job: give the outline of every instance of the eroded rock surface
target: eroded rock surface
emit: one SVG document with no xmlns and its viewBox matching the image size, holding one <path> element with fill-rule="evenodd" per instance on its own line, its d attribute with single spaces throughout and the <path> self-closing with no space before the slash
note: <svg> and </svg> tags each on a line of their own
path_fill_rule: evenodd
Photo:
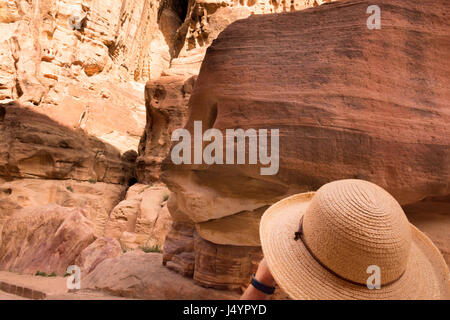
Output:
<svg viewBox="0 0 450 320">
<path fill-rule="evenodd" d="M 300 10 L 322 4 L 331 0 L 294 0 L 290 1 L 278 0 L 191 0 L 187 9 L 186 18 L 184 22 L 178 30 L 176 36 L 181 48 L 178 55 L 172 60 L 170 68 L 163 73 L 163 75 L 176 76 L 188 76 L 197 75 L 207 49 L 223 30 L 229 25 L 237 20 L 246 18 L 253 15 L 288 12 Z"/>
<path fill-rule="evenodd" d="M 147 117 L 145 132 L 140 143 L 137 175 L 140 182 L 147 183 L 159 180 L 161 162 L 167 155 L 172 145 L 170 138 L 174 129 L 183 127 L 186 123 L 188 110 L 188 102 L 207 49 L 220 33 L 229 25 L 239 19 L 243 19 L 255 14 L 263 14 L 296 11 L 328 2 L 320 0 L 295 0 L 288 2 L 281 0 L 246 1 L 238 0 L 190 0 L 184 10 L 185 20 L 179 27 L 173 37 L 173 53 L 169 68 L 162 72 L 161 77 L 152 79 L 146 84 L 145 94 Z M 181 2 L 173 0 L 165 2 L 164 8 L 171 8 L 180 15 L 180 11 L 172 8 L 180 8 Z"/>
<path fill-rule="evenodd" d="M 204 239 L 216 244 L 240 246 L 260 246 L 259 233 L 259 223 L 262 215 L 269 206 L 265 206 L 252 211 L 243 212 L 219 219 L 215 219 L 197 224 L 195 225 L 197 233 Z"/>
<path fill-rule="evenodd" d="M 129 188 L 126 198 L 115 207 L 110 214 L 104 230 L 104 235 L 108 237 L 112 237 L 120 241 L 123 249 L 152 248 L 163 247 L 166 235 L 173 223 L 167 208 L 167 202 L 170 192 L 163 184 L 150 185 L 136 184 Z"/>
<path fill-rule="evenodd" d="M 449 77 L 448 9 L 443 0 L 432 0 L 423 5 L 408 1 L 381 1 L 382 30 L 368 30 L 366 26 L 368 1 L 345 1 L 297 13 L 288 13 L 328 2 L 319 0 L 189 0 L 118 0 L 98 1 L 43 0 L 38 2 L 6 0 L 0 3 L 0 102 L 16 100 L 21 103 L 0 104 L 0 225 L 6 238 L 0 241 L 0 253 L 8 255 L 4 267 L 29 272 L 36 267 L 49 273 L 76 259 L 86 273 L 91 272 L 89 286 L 129 297 L 196 299 L 229 297 L 227 293 L 203 289 L 161 267 L 161 255 L 143 254 L 139 248 L 162 245 L 164 265 L 208 287 L 232 290 L 245 287 L 260 258 L 258 227 L 259 217 L 270 204 L 292 193 L 314 190 L 329 181 L 344 178 L 362 178 L 383 186 L 405 205 L 426 197 L 449 194 L 449 129 L 448 125 Z M 194 166 L 172 166 L 168 160 L 163 177 L 172 192 L 169 201 L 166 187 L 135 184 L 124 197 L 126 186 L 136 181 L 134 165 L 137 156 L 137 180 L 147 184 L 160 180 L 161 166 L 173 143 L 169 140 L 174 129 L 185 126 L 192 132 L 194 120 L 201 120 L 204 128 L 280 129 L 280 170 L 276 176 L 260 176 L 260 165 Z M 426 232 L 448 259 L 446 216 L 448 200 L 428 209 L 421 202 L 405 207 L 410 220 Z M 43 241 L 33 217 L 22 218 L 23 211 L 40 215 L 49 202 L 62 205 L 49 211 L 66 212 L 65 218 L 54 212 L 42 223 L 51 240 L 32 254 L 32 247 Z M 84 231 L 64 244 L 59 244 L 60 234 L 70 234 L 80 222 Z M 40 259 L 61 255 L 60 263 L 54 260 L 46 270 Z M 17 244 L 12 241 L 12 228 L 18 232 Z M 56 221 L 62 221 L 63 229 L 54 230 Z M 197 85 L 197 74 L 208 50 Z M 65 245 L 75 249 L 73 257 L 69 255 Z M 287 14 L 264 16 L 258 14 L 283 12 Z M 119 250 L 136 250 L 121 256 Z M 94 237 L 109 235 L 90 244 Z M 112 277 L 100 278 L 113 269 Z M 31 226 L 18 225 L 26 220 Z"/>
<path fill-rule="evenodd" d="M 123 197 L 125 193 L 126 187 L 121 185 L 103 183 L 99 182 L 79 182 L 75 180 L 54 180 L 32 179 L 23 179 L 2 183 L 0 185 L 0 227 L 11 216 L 20 209 L 51 204 L 57 204 L 64 207 L 70 208 L 77 207 L 83 209 L 87 217 L 94 225 L 94 229 L 96 236 L 102 236 L 106 222 L 111 211 Z"/>
<path fill-rule="evenodd" d="M 326 2 L 321 0 L 268 1 L 214 0 L 130 0 L 92 0 L 80 1 L 58 0 L 43 0 L 36 2 L 7 0 L 2 2 L 0 9 L 0 101 L 18 100 L 25 105 L 38 106 L 39 111 L 68 126 L 80 128 L 125 152 L 130 149 L 136 150 L 145 124 L 144 96 L 142 83 L 167 75 L 187 77 L 197 74 L 206 49 L 224 28 L 234 21 L 250 15 L 298 10 Z"/>
<path fill-rule="evenodd" d="M 430 195 L 445 195 L 450 192 L 447 182 L 450 175 L 450 169 L 448 165 L 450 137 L 446 110 L 449 93 L 445 89 L 450 83 L 447 76 L 450 66 L 445 56 L 450 50 L 450 45 L 442 41 L 449 29 L 447 23 L 432 24 L 428 18 L 440 21 L 445 10 L 442 1 L 433 1 L 423 8 L 410 1 L 385 4 L 385 30 L 374 32 L 366 28 L 365 1 L 331 4 L 299 12 L 277 15 L 255 16 L 235 22 L 225 30 L 209 49 L 189 105 L 190 113 L 186 128 L 193 134 L 193 121 L 202 121 L 204 130 L 211 127 L 223 131 L 228 128 L 280 129 L 280 170 L 275 176 L 260 176 L 259 165 L 172 165 L 169 157 L 164 178 L 177 197 L 180 210 L 197 222 L 228 216 L 274 200 L 294 192 L 313 190 L 332 180 L 355 177 L 372 181 L 385 188 L 403 204 L 414 202 Z M 312 21 L 326 21 L 333 27 L 331 33 L 322 34 Z M 428 74 L 437 84 L 426 89 L 422 86 Z M 354 36 L 341 21 L 352 21 Z M 392 58 L 389 69 L 383 68 L 387 56 Z M 412 76 L 418 73 L 417 68 L 422 70 L 423 81 Z M 417 15 L 426 16 L 420 24 L 413 18 Z M 411 29 L 418 30 L 418 37 L 410 37 Z M 418 67 L 413 70 L 407 66 L 411 63 Z M 393 69 L 397 70 L 395 79 L 391 76 Z M 316 42 L 318 36 L 327 41 Z"/>
<path fill-rule="evenodd" d="M 429 199 L 405 206 L 404 210 L 410 222 L 412 223 L 429 237 L 440 251 L 448 265 L 450 266 L 450 197 L 442 197 L 444 198 Z"/>
<path fill-rule="evenodd" d="M 260 247 L 239 246 L 227 245 L 218 245 L 205 240 L 194 234 L 195 265 L 193 279 L 200 284 L 204 286 L 220 289 L 224 289 L 228 290 L 239 289 L 248 285 L 251 279 L 251 275 L 256 272 L 259 262 L 263 257 L 262 252 Z"/>
<path fill-rule="evenodd" d="M 106 143 L 79 130 L 74 130 L 57 122 L 45 115 L 37 112 L 32 108 L 13 103 L 0 105 L 3 115 L 0 127 L 0 151 L 0 176 L 10 179 L 27 178 L 56 179 L 71 179 L 83 181 L 103 182 L 117 184 L 127 184 L 134 174 L 134 159 L 123 156 L 117 149 Z"/>
<path fill-rule="evenodd" d="M 187 222 L 174 221 L 166 237 L 163 249 L 163 263 L 166 267 L 183 275 L 192 278 L 194 273 L 195 262 L 194 241 L 194 224 Z"/>
<path fill-rule="evenodd" d="M 53 0 L 43 0 L 38 2 L 18 1 L 10 1 L 2 2 L 0 10 L 0 101 L 18 100 L 23 104 L 35 107 L 37 111 L 47 115 L 72 128 L 79 128 L 113 145 L 122 152 L 132 149 L 136 150 L 145 123 L 143 86 L 134 81 L 141 79 L 147 80 L 153 65 L 161 66 L 161 56 L 167 56 L 168 49 L 158 49 L 163 47 L 162 36 L 159 32 L 159 40 L 154 39 L 156 50 L 150 55 L 151 40 L 150 35 L 158 32 L 157 19 L 157 8 L 149 8 L 150 1 L 94 0 L 83 1 Z M 148 19 L 148 23 L 140 26 L 140 21 Z M 143 39 L 139 34 L 147 34 L 147 39 Z M 117 123 L 117 118 L 123 119 L 121 123 Z"/>
<path fill-rule="evenodd" d="M 162 266 L 162 255 L 157 253 L 146 253 L 137 251 L 133 251 L 112 259 L 108 259 L 99 264 L 87 277 L 82 280 L 82 287 L 88 289 L 100 290 L 115 295 L 132 298 L 151 299 L 190 299 L 195 300 L 234 299 L 238 299 L 240 294 L 227 291 L 221 291 L 203 288 L 194 284 L 192 280 L 184 277 Z"/>
<path fill-rule="evenodd" d="M 159 180 L 161 163 L 168 154 L 172 145 L 171 139 L 171 135 L 174 130 L 183 127 L 187 119 L 189 98 L 192 92 L 196 80 L 196 76 L 186 78 L 186 76 L 166 76 L 153 81 L 149 81 L 146 85 L 145 92 L 147 115 L 147 119 L 146 128 L 141 140 L 139 148 L 139 156 L 137 160 L 137 176 L 139 181 L 143 183 L 149 183 Z"/>
<path fill-rule="evenodd" d="M 79 266 L 81 270 L 82 274 L 87 274 L 91 272 L 103 261 L 110 258 L 114 258 L 122 254 L 122 249 L 119 242 L 115 238 L 102 237 L 97 239 L 82 251 L 80 255 L 75 259 L 75 265 Z"/>
<path fill-rule="evenodd" d="M 34 274 L 38 271 L 61 276 L 65 275 L 68 266 L 72 265 L 80 253 L 95 240 L 93 225 L 85 216 L 86 212 L 77 208 L 66 208 L 56 205 L 48 205 L 43 207 L 26 208 L 15 214 L 4 223 L 2 233 L 2 241 L 0 245 L 0 270 L 29 274 Z"/>
<path fill-rule="evenodd" d="M 364 1 L 343 1 L 301 11 L 276 15 L 254 15 L 247 19 L 236 21 L 224 30 L 208 49 L 202 68 L 189 101 L 189 116 L 185 128 L 194 136 L 194 121 L 202 121 L 203 131 L 213 127 L 225 134 L 225 129 L 279 129 L 280 145 L 280 166 L 277 175 L 261 176 L 261 164 L 225 165 L 174 165 L 169 157 L 164 161 L 162 179 L 168 186 L 176 203 L 169 210 L 186 217 L 195 223 L 199 234 L 215 245 L 238 244 L 243 240 L 231 235 L 246 232 L 257 235 L 256 222 L 251 233 L 237 222 L 242 215 L 257 211 L 291 194 L 315 190 L 327 182 L 347 178 L 357 178 L 371 181 L 385 188 L 403 205 L 416 202 L 428 196 L 444 196 L 450 193 L 448 182 L 450 178 L 450 133 L 448 108 L 450 79 L 449 43 L 443 39 L 450 36 L 450 26 L 446 18 L 449 13 L 444 0 L 435 0 L 423 5 L 413 1 L 386 1 L 379 2 L 383 16 L 381 30 L 368 30 L 366 9 L 371 3 Z M 207 285 L 214 281 L 212 277 L 202 281 Z M 194 270 L 204 268 L 195 261 Z M 327 28 L 319 27 L 326 21 Z"/>
</svg>

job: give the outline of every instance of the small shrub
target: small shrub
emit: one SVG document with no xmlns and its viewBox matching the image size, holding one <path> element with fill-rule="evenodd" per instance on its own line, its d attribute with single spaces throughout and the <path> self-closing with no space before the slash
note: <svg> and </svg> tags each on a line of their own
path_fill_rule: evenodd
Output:
<svg viewBox="0 0 450 320">
<path fill-rule="evenodd" d="M 94 184 L 98 182 L 94 179 L 89 179 L 88 182 L 92 184 Z"/>
<path fill-rule="evenodd" d="M 165 195 L 163 199 L 163 202 L 167 201 L 169 199 L 169 195 Z"/>
<path fill-rule="evenodd" d="M 71 192 L 74 192 L 73 188 L 71 186 L 67 186 L 66 189 Z"/>
<path fill-rule="evenodd" d="M 127 247 L 126 246 L 121 244 L 122 252 L 125 253 L 129 251 L 132 251 L 132 249 Z"/>
<path fill-rule="evenodd" d="M 161 248 L 159 244 L 155 244 L 157 245 L 149 246 L 147 245 L 143 246 L 139 246 L 140 249 L 146 253 L 156 252 L 158 253 L 162 253 L 162 252 Z"/>
<path fill-rule="evenodd" d="M 48 277 L 55 277 L 57 276 L 55 272 L 53 272 L 49 274 L 45 273 L 47 272 L 42 272 L 38 270 L 35 274 L 35 276 Z"/>
</svg>

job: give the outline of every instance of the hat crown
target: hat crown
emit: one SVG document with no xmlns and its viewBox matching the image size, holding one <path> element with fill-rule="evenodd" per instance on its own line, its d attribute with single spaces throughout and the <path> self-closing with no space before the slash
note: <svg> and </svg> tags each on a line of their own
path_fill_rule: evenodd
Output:
<svg viewBox="0 0 450 320">
<path fill-rule="evenodd" d="M 303 224 L 304 239 L 310 250 L 320 263 L 336 274 L 345 279 L 365 285 L 370 275 L 367 270 L 370 265 L 379 267 L 382 285 L 395 281 L 405 272 L 412 240 L 410 225 L 400 205 L 387 191 L 372 183 L 361 180 L 341 180 L 326 184 L 317 191 L 304 215 Z"/>
</svg>

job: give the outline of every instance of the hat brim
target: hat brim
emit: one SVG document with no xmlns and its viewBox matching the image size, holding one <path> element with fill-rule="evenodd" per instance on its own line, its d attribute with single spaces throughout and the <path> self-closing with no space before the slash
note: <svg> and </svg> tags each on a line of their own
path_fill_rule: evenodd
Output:
<svg viewBox="0 0 450 320">
<path fill-rule="evenodd" d="M 298 228 L 300 219 L 305 212 L 315 192 L 309 192 L 295 195 L 284 199 L 276 203 L 266 210 L 261 220 L 260 227 L 260 236 L 263 253 L 273 277 L 279 286 L 293 299 L 401 299 L 450 299 L 450 289 L 449 270 L 441 254 L 428 237 L 411 224 L 412 240 L 411 250 L 405 273 L 394 283 L 371 290 L 364 286 L 353 284 L 334 275 L 322 267 L 309 253 L 301 241 L 294 241 L 294 234 Z"/>
</svg>

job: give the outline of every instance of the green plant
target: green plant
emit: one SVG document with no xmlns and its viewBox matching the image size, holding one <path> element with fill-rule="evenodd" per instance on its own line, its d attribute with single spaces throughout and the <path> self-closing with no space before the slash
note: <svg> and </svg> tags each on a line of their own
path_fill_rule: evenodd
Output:
<svg viewBox="0 0 450 320">
<path fill-rule="evenodd" d="M 88 182 L 92 184 L 94 184 L 98 182 L 94 179 L 89 179 Z"/>
<path fill-rule="evenodd" d="M 143 246 L 139 246 L 140 249 L 146 253 L 156 252 L 158 253 L 162 253 L 162 252 L 161 248 L 159 244 L 155 244 L 157 245 L 149 246 L 147 245 Z"/>
<path fill-rule="evenodd" d="M 49 274 L 45 273 L 47 272 L 42 272 L 38 270 L 35 274 L 35 276 L 48 277 L 55 277 L 57 276 L 55 272 L 53 272 Z"/>
<path fill-rule="evenodd" d="M 134 249 L 129 248 L 122 244 L 121 243 L 122 252 L 125 253 L 129 251 L 131 251 Z"/>
<path fill-rule="evenodd" d="M 74 192 L 73 188 L 71 186 L 67 186 L 66 189 L 71 192 Z"/>
<path fill-rule="evenodd" d="M 163 202 L 167 201 L 169 199 L 169 195 L 165 195 L 163 199 Z"/>
<path fill-rule="evenodd" d="M 71 273 L 67 273 L 63 276 L 66 277 L 71 276 Z"/>
</svg>

